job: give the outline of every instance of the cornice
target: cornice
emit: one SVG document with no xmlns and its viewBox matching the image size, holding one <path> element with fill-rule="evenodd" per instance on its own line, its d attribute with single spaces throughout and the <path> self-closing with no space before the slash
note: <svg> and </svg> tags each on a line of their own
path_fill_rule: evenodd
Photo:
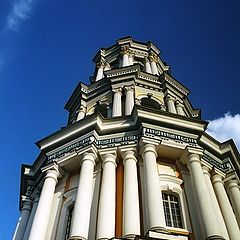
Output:
<svg viewBox="0 0 240 240">
<path fill-rule="evenodd" d="M 164 71 L 160 77 L 161 80 L 164 81 L 169 84 L 175 88 L 179 91 L 186 96 L 190 93 L 190 90 L 189 90 L 184 86 L 177 80 L 173 77 L 167 73 L 165 72 Z"/>
<path fill-rule="evenodd" d="M 207 122 L 200 120 L 187 117 L 159 110 L 147 108 L 147 109 L 141 106 L 137 106 L 138 116 L 143 120 L 140 121 L 146 121 L 144 119 L 148 119 L 153 122 L 161 124 L 165 123 L 165 125 L 167 125 L 172 128 L 182 130 L 180 129 L 187 130 L 193 132 L 204 132 L 207 126 Z"/>
</svg>

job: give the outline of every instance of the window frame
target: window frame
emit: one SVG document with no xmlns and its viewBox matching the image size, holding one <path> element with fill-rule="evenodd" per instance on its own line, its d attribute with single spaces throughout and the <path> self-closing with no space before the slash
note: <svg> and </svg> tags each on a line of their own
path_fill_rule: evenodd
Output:
<svg viewBox="0 0 240 240">
<path fill-rule="evenodd" d="M 164 213 L 165 221 L 167 227 L 178 228 L 184 229 L 184 223 L 183 219 L 181 206 L 179 197 L 176 193 L 164 191 L 162 191 L 162 197 Z M 168 220 L 166 215 L 168 214 L 165 209 L 165 206 L 168 205 L 169 211 L 169 216 Z M 175 198 L 174 200 L 171 200 L 171 196 Z M 168 199 L 164 199 L 164 194 L 167 198 Z M 172 209 L 172 205 L 173 203 L 175 207 L 173 208 Z M 179 211 L 179 213 L 177 216 L 176 212 Z M 180 221 L 178 221 L 178 220 L 178 215 L 180 219 Z M 179 208 L 177 209 L 176 210 L 176 205 Z M 174 213 L 173 211 L 175 211 L 175 215 Z M 167 223 L 170 222 L 170 224 Z M 179 222 L 180 224 L 177 223 Z"/>
</svg>

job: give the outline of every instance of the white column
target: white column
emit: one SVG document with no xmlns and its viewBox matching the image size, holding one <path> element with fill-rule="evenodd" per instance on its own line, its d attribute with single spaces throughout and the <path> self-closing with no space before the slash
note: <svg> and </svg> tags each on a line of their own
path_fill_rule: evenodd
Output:
<svg viewBox="0 0 240 240">
<path fill-rule="evenodd" d="M 211 200 L 212 204 L 215 214 L 217 220 L 222 234 L 221 236 L 225 238 L 226 240 L 229 239 L 228 233 L 227 230 L 222 214 L 216 197 L 212 184 L 210 177 L 210 172 L 209 174 L 210 169 L 206 166 L 202 166 L 204 176 L 205 180 Z"/>
<path fill-rule="evenodd" d="M 131 115 L 133 107 L 134 107 L 134 87 L 132 86 L 129 86 L 125 87 L 126 94 L 125 107 L 125 115 Z"/>
<path fill-rule="evenodd" d="M 218 174 L 214 174 L 212 178 L 213 185 L 215 192 L 221 211 L 223 215 L 224 219 L 228 232 L 229 236 L 231 240 L 235 240 L 239 239 L 240 233 L 240 232 L 235 215 L 234 215 L 233 211 L 223 184 L 222 178 L 223 177 Z"/>
<path fill-rule="evenodd" d="M 137 159 L 135 158 L 134 151 L 127 151 L 123 153 L 124 175 L 124 182 L 123 205 L 123 236 L 127 238 L 134 238 L 134 236 L 139 235 L 140 235 L 140 223 L 139 200 L 138 186 L 137 167 Z"/>
<path fill-rule="evenodd" d="M 164 214 L 163 204 L 158 172 L 156 158 L 157 158 L 157 154 L 156 147 L 152 144 L 145 144 L 143 147 L 142 151 L 143 165 L 144 171 L 146 196 L 148 221 L 149 230 L 153 230 L 162 231 L 164 232 L 164 229 L 166 226 Z"/>
<path fill-rule="evenodd" d="M 185 114 L 183 108 L 184 107 L 183 104 L 178 101 L 176 101 L 176 108 L 177 114 L 184 116 Z"/>
<path fill-rule="evenodd" d="M 113 90 L 114 94 L 113 104 L 113 108 L 112 113 L 113 117 L 120 116 L 122 116 L 122 99 L 121 101 L 122 93 L 122 89 L 120 88 L 118 89 Z"/>
<path fill-rule="evenodd" d="M 192 153 L 188 155 L 188 159 L 187 166 L 190 172 L 191 179 L 196 201 L 200 211 L 199 212 L 201 220 L 202 225 L 205 230 L 206 239 L 223 239 L 225 238 L 221 237 L 221 232 L 215 214 L 208 189 L 206 184 L 201 166 L 200 158 L 198 154 L 197 154 Z"/>
<path fill-rule="evenodd" d="M 17 227 L 15 233 L 13 237 L 13 240 L 22 240 L 23 238 L 24 233 L 29 219 L 29 217 L 31 210 L 31 200 L 27 198 L 24 200 L 23 201 L 23 206 L 21 210 L 21 216 L 19 222 L 18 221 Z"/>
<path fill-rule="evenodd" d="M 124 53 L 123 56 L 122 63 L 122 67 L 125 67 L 129 65 L 128 58 L 128 54 Z"/>
<path fill-rule="evenodd" d="M 129 54 L 129 59 L 128 57 L 129 65 L 133 65 L 134 54 Z"/>
<path fill-rule="evenodd" d="M 130 66 L 129 65 L 129 57 L 130 51 L 128 46 L 123 46 L 121 50 L 122 60 L 122 67 Z"/>
<path fill-rule="evenodd" d="M 100 193 L 99 208 L 98 213 L 97 234 L 97 239 L 110 239 L 114 237 L 115 235 L 115 206 L 116 184 L 116 156 L 112 154 L 105 154 L 102 158 L 103 163 L 102 164 L 103 172 L 102 176 L 102 180 Z"/>
<path fill-rule="evenodd" d="M 85 116 L 86 108 L 83 106 L 81 106 L 77 112 L 77 120 L 75 121 L 78 121 L 84 118 Z"/>
<path fill-rule="evenodd" d="M 227 191 L 229 195 L 233 208 L 235 214 L 238 222 L 239 228 L 240 226 L 240 192 L 237 180 L 232 179 L 228 181 L 227 181 L 226 185 L 227 187 Z"/>
<path fill-rule="evenodd" d="M 111 69 L 111 67 L 109 63 L 107 62 L 105 62 L 104 71 L 112 70 Z"/>
<path fill-rule="evenodd" d="M 144 61 L 145 59 L 145 71 L 148 73 L 152 74 L 151 66 L 149 61 L 147 57 L 145 57 Z"/>
<path fill-rule="evenodd" d="M 36 212 L 34 218 L 32 226 L 30 233 L 29 240 L 45 240 L 45 235 L 47 230 L 49 219 L 51 212 L 52 201 L 54 196 L 55 188 L 58 181 L 57 180 L 59 173 L 59 172 L 56 166 L 55 168 L 47 171 L 46 175 L 42 189 L 41 194 Z"/>
<path fill-rule="evenodd" d="M 152 54 L 152 55 L 149 56 L 151 68 L 152 74 L 157 75 L 159 75 L 158 71 L 157 64 L 158 59 L 157 56 Z"/>
<path fill-rule="evenodd" d="M 23 239 L 25 240 L 25 239 L 27 240 L 29 236 L 33 221 L 36 211 L 39 199 L 39 195 L 36 195 L 34 198 L 33 204 L 30 216 L 28 222 L 24 235 Z"/>
<path fill-rule="evenodd" d="M 175 114 L 178 112 L 176 112 L 175 103 L 175 98 L 172 96 L 168 94 L 166 97 L 166 102 L 168 111 Z"/>
<path fill-rule="evenodd" d="M 79 181 L 76 200 L 75 200 L 73 216 L 70 237 L 70 239 L 87 239 L 88 237 L 89 224 L 90 218 L 90 214 L 92 198 L 93 182 L 93 176 L 96 156 L 92 153 L 85 153 L 83 156 L 81 169 L 80 172 Z"/>
<path fill-rule="evenodd" d="M 96 81 L 97 81 L 103 78 L 104 76 L 103 72 L 104 66 L 104 62 L 101 60 L 97 65 L 98 71 L 97 69 Z"/>
</svg>

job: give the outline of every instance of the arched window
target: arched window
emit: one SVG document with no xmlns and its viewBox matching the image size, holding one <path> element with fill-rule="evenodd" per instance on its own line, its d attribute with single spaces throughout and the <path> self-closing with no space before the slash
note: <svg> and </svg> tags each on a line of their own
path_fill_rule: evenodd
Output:
<svg viewBox="0 0 240 240">
<path fill-rule="evenodd" d="M 152 99 L 149 97 L 145 97 L 141 99 L 141 105 L 147 107 L 157 109 L 159 110 L 160 108 L 160 104 L 156 101 Z"/>
<path fill-rule="evenodd" d="M 69 239 L 70 235 L 71 226 L 73 213 L 74 205 L 72 205 L 68 207 L 66 223 L 65 238 L 64 238 L 65 240 Z"/>
<path fill-rule="evenodd" d="M 164 212 L 165 216 L 166 226 L 180 228 L 184 227 L 183 226 L 181 216 L 180 206 L 178 197 L 172 194 L 164 193 L 162 193 L 163 204 L 164 208 Z"/>
</svg>

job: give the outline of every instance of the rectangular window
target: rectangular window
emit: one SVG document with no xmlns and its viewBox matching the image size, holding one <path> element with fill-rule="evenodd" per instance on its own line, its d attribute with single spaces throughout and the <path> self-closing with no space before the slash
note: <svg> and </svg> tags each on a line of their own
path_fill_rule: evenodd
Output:
<svg viewBox="0 0 240 240">
<path fill-rule="evenodd" d="M 72 219 L 73 213 L 73 206 L 69 208 L 68 213 L 66 228 L 65 236 L 65 240 L 67 240 L 70 236 L 70 231 Z"/>
<path fill-rule="evenodd" d="M 180 209 L 178 198 L 174 195 L 165 193 L 162 194 L 163 201 L 164 211 L 166 223 L 167 226 L 171 227 L 182 228 L 182 222 L 181 218 Z"/>
</svg>

